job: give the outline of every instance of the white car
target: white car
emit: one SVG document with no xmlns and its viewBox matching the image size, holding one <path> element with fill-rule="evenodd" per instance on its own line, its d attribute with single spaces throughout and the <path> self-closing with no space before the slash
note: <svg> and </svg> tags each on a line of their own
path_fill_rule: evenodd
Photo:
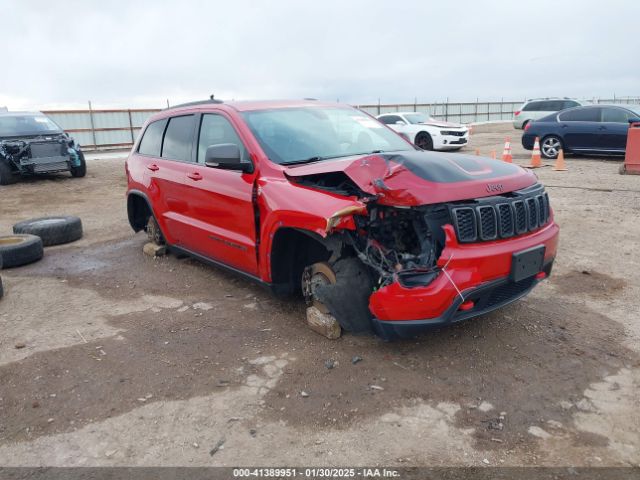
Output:
<svg viewBox="0 0 640 480">
<path fill-rule="evenodd" d="M 377 119 L 388 126 L 395 131 L 405 136 L 413 143 L 424 150 L 458 150 L 468 143 L 468 128 L 462 125 L 442 121 L 434 119 L 423 113 L 417 112 L 394 112 L 377 116 Z"/>
</svg>

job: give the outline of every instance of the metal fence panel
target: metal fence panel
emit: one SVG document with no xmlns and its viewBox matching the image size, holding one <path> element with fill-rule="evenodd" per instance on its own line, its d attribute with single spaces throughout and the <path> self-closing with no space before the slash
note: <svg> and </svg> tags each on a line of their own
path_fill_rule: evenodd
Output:
<svg viewBox="0 0 640 480">
<path fill-rule="evenodd" d="M 88 150 L 106 148 L 130 148 L 140 133 L 140 129 L 150 115 L 158 111 L 158 109 L 116 109 L 112 110 L 86 110 L 44 111 L 58 124 Z M 358 108 L 374 116 L 384 113 L 407 111 L 421 112 L 438 119 L 459 123 L 467 123 L 511 120 L 515 111 L 521 108 L 524 100 L 495 101 L 485 102 L 478 100 L 474 102 L 448 102 L 381 104 L 358 105 Z M 593 103 L 640 104 L 640 97 L 615 97 L 610 99 L 600 98 L 593 98 L 586 100 Z"/>
</svg>

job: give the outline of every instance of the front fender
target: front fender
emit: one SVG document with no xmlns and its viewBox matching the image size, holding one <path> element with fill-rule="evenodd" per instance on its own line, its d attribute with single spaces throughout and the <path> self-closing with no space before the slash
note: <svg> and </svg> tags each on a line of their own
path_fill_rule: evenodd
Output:
<svg viewBox="0 0 640 480">
<path fill-rule="evenodd" d="M 366 205 L 353 197 L 346 197 L 293 184 L 285 180 L 260 180 L 257 192 L 257 199 L 260 221 L 260 241 L 259 254 L 261 278 L 267 282 L 271 282 L 271 270 L 269 262 L 273 239 L 277 230 L 281 228 L 291 228 L 309 231 L 325 238 L 330 232 L 343 229 L 355 229 L 353 215 L 366 213 Z"/>
</svg>

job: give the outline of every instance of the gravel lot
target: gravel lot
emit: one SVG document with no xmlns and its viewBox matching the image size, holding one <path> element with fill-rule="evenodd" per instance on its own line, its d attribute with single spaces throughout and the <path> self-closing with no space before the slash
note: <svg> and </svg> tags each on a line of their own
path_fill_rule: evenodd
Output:
<svg viewBox="0 0 640 480">
<path fill-rule="evenodd" d="M 561 246 L 552 277 L 524 300 L 492 314 L 409 341 L 384 343 L 372 337 L 348 335 L 332 342 L 306 329 L 301 301 L 277 299 L 257 285 L 189 259 L 170 256 L 154 259 L 142 255 L 145 234 L 134 235 L 126 221 L 124 157 L 89 161 L 87 178 L 50 177 L 0 188 L 0 232 L 9 233 L 13 222 L 56 213 L 78 215 L 84 220 L 85 238 L 71 245 L 47 248 L 44 260 L 26 267 L 2 271 L 6 294 L 0 302 L 0 462 L 1 466 L 37 465 L 396 465 L 640 465 L 640 444 L 640 177 L 618 175 L 619 161 L 569 157 L 568 172 L 556 172 L 547 167 L 535 171 L 547 186 L 561 231 Z M 477 126 L 466 152 L 501 153 L 505 135 L 512 136 L 516 163 L 526 164 L 530 155 L 519 146 L 520 133 L 507 125 Z M 335 362 L 334 368 L 325 368 L 327 359 Z"/>
</svg>

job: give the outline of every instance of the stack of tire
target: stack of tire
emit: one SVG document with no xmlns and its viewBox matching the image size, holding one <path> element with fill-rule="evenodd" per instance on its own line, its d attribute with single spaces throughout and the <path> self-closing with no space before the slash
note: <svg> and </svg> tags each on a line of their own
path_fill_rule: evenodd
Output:
<svg viewBox="0 0 640 480">
<path fill-rule="evenodd" d="M 0 236 L 0 269 L 22 266 L 40 260 L 44 254 L 44 247 L 63 244 L 75 241 L 81 238 L 83 234 L 81 219 L 73 216 L 57 216 L 55 217 L 46 217 L 19 222 L 13 226 L 14 235 Z M 0 280 L 0 299 L 4 292 L 1 277 Z"/>
</svg>

